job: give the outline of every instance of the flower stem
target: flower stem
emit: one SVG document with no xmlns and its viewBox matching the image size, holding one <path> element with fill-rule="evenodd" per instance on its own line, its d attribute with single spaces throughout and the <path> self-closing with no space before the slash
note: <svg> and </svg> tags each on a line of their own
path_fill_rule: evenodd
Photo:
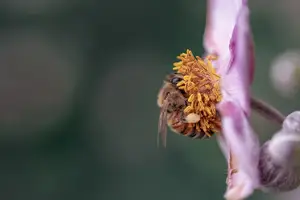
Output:
<svg viewBox="0 0 300 200">
<path fill-rule="evenodd" d="M 281 125 L 283 122 L 286 116 L 284 115 L 279 111 L 275 108 L 269 104 L 259 99 L 252 97 L 250 99 L 250 105 L 252 109 L 265 118 L 275 122 Z"/>
</svg>

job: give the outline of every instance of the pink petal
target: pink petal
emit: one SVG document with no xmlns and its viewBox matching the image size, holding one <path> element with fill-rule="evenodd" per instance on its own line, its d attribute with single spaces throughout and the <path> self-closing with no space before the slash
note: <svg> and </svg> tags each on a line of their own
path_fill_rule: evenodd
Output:
<svg viewBox="0 0 300 200">
<path fill-rule="evenodd" d="M 249 12 L 246 0 L 230 0 L 226 1 L 222 0 L 208 0 L 208 6 L 207 23 L 204 38 L 204 45 L 207 53 L 216 53 L 219 57 L 218 61 L 214 63 L 218 73 L 222 75 L 223 83 L 223 87 L 227 92 L 230 95 L 238 101 L 243 109 L 247 114 L 250 114 L 249 103 L 249 84 L 253 81 L 254 67 L 254 49 L 251 31 L 249 25 Z"/>
<path fill-rule="evenodd" d="M 206 27 L 204 37 L 204 45 L 206 52 L 211 53 L 215 53 L 223 57 L 229 57 L 230 53 L 229 46 L 233 31 L 236 24 L 236 20 L 241 7 L 242 7 L 243 0 L 208 0 L 207 3 L 208 5 L 207 10 Z"/>
<path fill-rule="evenodd" d="M 222 137 L 219 137 L 218 139 L 223 151 L 228 159 L 228 152 L 231 151 L 233 155 L 236 162 L 237 173 L 233 174 L 232 181 L 232 188 L 229 188 L 226 194 L 227 198 L 232 199 L 241 199 L 245 198 L 251 194 L 259 185 L 259 176 L 257 167 L 258 163 L 259 155 L 259 142 L 250 125 L 247 117 L 243 111 L 240 107 L 239 103 L 235 101 L 229 97 L 226 97 L 226 100 L 221 102 L 218 106 L 220 112 L 222 117 Z"/>
<path fill-rule="evenodd" d="M 243 199 L 250 195 L 259 185 L 259 179 L 257 167 L 259 156 L 259 142 L 248 121 L 248 117 L 250 113 L 249 99 L 250 87 L 253 77 L 254 67 L 254 49 L 251 32 L 249 25 L 249 12 L 246 0 L 208 0 L 208 6 L 207 25 L 204 37 L 204 45 L 207 53 L 219 55 L 216 64 L 217 71 L 221 76 L 222 94 L 223 98 L 218 107 L 222 117 L 222 135 L 218 137 L 219 143 L 226 157 L 229 161 L 233 157 L 235 167 L 237 168 L 238 172 L 229 175 L 230 181 L 228 190 L 226 194 L 226 198 L 231 199 Z"/>
<path fill-rule="evenodd" d="M 252 38 L 250 30 L 248 23 L 248 18 L 249 12 L 247 7 L 243 6 L 237 19 L 237 23 L 234 30 L 231 41 L 230 45 L 231 55 L 232 55 L 231 60 L 227 68 L 223 68 L 225 71 L 221 74 L 223 74 L 222 87 L 232 98 L 237 100 L 240 104 L 241 108 L 250 116 L 250 108 L 249 104 L 250 94 L 250 84 L 252 80 L 253 74 L 254 64 Z"/>
</svg>

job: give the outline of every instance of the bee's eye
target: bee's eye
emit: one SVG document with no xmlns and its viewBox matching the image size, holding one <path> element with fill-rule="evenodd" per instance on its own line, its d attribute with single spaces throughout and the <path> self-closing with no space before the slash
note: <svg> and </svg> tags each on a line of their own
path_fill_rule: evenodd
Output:
<svg viewBox="0 0 300 200">
<path fill-rule="evenodd" d="M 171 79 L 171 83 L 175 85 L 180 81 L 181 81 L 181 79 L 177 77 L 175 77 Z"/>
</svg>

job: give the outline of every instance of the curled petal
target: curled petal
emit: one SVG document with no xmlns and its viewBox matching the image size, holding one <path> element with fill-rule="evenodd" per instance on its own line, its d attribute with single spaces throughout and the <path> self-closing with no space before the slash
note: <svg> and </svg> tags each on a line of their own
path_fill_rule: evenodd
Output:
<svg viewBox="0 0 300 200">
<path fill-rule="evenodd" d="M 238 103 L 233 100 L 228 100 L 220 103 L 218 107 L 222 117 L 222 137 L 218 137 L 222 140 L 221 142 L 224 153 L 228 156 L 228 152 L 231 153 L 234 161 L 232 170 L 236 170 L 237 172 L 233 174 L 228 174 L 233 176 L 231 177 L 231 183 L 229 187 L 225 196 L 228 199 L 241 199 L 245 198 L 251 194 L 259 185 L 259 176 L 257 168 L 259 157 L 259 142 L 250 125 L 247 117 L 243 111 L 240 107 Z"/>
</svg>

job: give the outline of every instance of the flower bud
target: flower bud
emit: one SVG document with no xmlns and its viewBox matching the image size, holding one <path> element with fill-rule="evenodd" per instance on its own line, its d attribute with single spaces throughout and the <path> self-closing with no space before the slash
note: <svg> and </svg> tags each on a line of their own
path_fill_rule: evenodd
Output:
<svg viewBox="0 0 300 200">
<path fill-rule="evenodd" d="M 287 116 L 283 123 L 283 129 L 286 131 L 294 132 L 296 133 L 300 133 L 300 111 L 296 111 Z"/>
<path fill-rule="evenodd" d="M 268 141 L 262 146 L 260 153 L 260 158 L 258 168 L 259 168 L 261 185 L 263 186 L 263 189 L 271 191 L 288 191 L 292 190 L 296 188 L 300 185 L 300 112 L 296 111 L 287 116 L 283 123 L 282 129 L 278 132 Z"/>
</svg>

